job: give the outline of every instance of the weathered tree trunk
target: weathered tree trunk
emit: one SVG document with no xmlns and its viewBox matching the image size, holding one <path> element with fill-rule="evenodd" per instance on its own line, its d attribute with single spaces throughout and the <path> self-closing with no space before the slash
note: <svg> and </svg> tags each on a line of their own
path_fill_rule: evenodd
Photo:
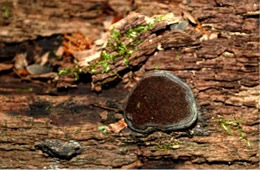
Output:
<svg viewBox="0 0 260 170">
<path fill-rule="evenodd" d="M 92 92 L 89 84 L 85 86 L 81 85 L 71 93 L 56 96 L 19 93 L 5 94 L 0 95 L 1 104 L 0 109 L 0 168 L 122 168 L 134 168 L 139 167 L 150 168 L 259 168 L 259 56 L 259 4 L 256 0 L 226 1 L 217 0 L 213 1 L 200 0 L 177 2 L 163 2 L 138 0 L 134 2 L 126 1 L 120 2 L 112 1 L 94 0 L 85 2 L 76 0 L 72 1 L 33 2 L 23 3 L 19 1 L 6 1 L 0 3 L 10 8 L 10 15 L 0 19 L 0 38 L 3 47 L 8 42 L 20 42 L 42 36 L 47 36 L 78 31 L 88 32 L 98 37 L 98 33 L 93 33 L 94 27 L 102 27 L 103 14 L 121 8 L 117 13 L 123 15 L 130 10 L 149 16 L 169 12 L 179 15 L 183 13 L 192 22 L 191 16 L 195 17 L 194 30 L 201 31 L 202 35 L 194 39 L 195 44 L 185 40 L 181 46 L 176 46 L 173 38 L 160 40 L 166 44 L 164 50 L 152 51 L 140 65 L 140 70 L 125 75 L 134 84 L 137 77 L 145 72 L 156 70 L 167 70 L 178 76 L 190 86 L 195 96 L 200 114 L 197 124 L 192 128 L 185 131 L 167 133 L 157 132 L 148 135 L 140 134 L 125 129 L 119 133 L 103 133 L 97 128 L 102 125 L 108 125 L 122 119 L 122 106 L 129 91 L 124 88 L 122 82 L 113 88 L 105 89 L 99 94 Z M 62 158 L 58 155 L 50 156 L 36 146 L 45 146 L 45 139 L 56 139 L 64 141 L 76 140 L 81 144 L 81 152 L 76 154 L 69 160 Z M 184 31 L 187 39 L 196 37 L 193 31 Z M 7 54 L 6 49 L 1 49 L 1 54 Z M 108 5 L 112 5 L 110 11 L 106 11 Z M 6 82 L 1 78 L 1 84 Z"/>
</svg>

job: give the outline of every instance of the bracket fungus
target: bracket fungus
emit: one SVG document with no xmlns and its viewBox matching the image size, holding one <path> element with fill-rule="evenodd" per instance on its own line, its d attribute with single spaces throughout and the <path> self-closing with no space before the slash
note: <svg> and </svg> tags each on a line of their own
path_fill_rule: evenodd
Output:
<svg viewBox="0 0 260 170">
<path fill-rule="evenodd" d="M 147 74 L 140 80 L 136 86 L 129 95 L 124 108 L 124 116 L 129 128 L 135 131 L 142 133 L 150 132 L 156 130 L 160 130 L 165 131 L 182 129 L 190 127 L 197 119 L 198 115 L 195 101 L 194 96 L 189 86 L 178 78 L 169 72 L 163 71 L 157 71 Z"/>
</svg>

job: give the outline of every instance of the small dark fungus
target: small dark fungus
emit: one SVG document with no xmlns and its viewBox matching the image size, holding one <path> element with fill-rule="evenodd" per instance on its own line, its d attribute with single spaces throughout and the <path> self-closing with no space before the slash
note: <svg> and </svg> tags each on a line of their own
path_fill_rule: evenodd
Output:
<svg viewBox="0 0 260 170">
<path fill-rule="evenodd" d="M 157 130 L 167 131 L 172 130 L 177 130 L 187 128 L 191 126 L 197 119 L 198 115 L 195 101 L 194 96 L 189 86 L 178 78 L 169 72 L 163 71 L 155 71 L 144 76 L 129 95 L 126 103 L 124 109 L 124 116 L 129 128 L 135 131 L 143 133 L 152 131 Z"/>
</svg>

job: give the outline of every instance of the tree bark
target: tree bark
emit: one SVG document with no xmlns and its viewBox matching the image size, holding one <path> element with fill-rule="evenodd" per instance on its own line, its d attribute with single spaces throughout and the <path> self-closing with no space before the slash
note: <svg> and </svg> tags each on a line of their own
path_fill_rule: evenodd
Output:
<svg viewBox="0 0 260 170">
<path fill-rule="evenodd" d="M 177 15 L 182 15 L 193 24 L 192 31 L 186 30 L 176 35 L 172 32 L 167 38 L 161 39 L 162 45 L 165 41 L 164 50 L 154 50 L 146 55 L 145 59 L 138 62 L 139 70 L 124 74 L 125 80 L 133 86 L 144 73 L 155 70 L 165 70 L 170 71 L 188 84 L 194 93 L 199 110 L 199 119 L 195 126 L 184 131 L 164 133 L 159 131 L 149 134 L 141 134 L 133 132 L 127 128 L 118 133 L 100 131 L 98 127 L 116 122 L 122 119 L 122 108 L 129 91 L 125 88 L 126 84 L 122 82 L 112 88 L 102 90 L 99 94 L 92 92 L 90 85 L 79 85 L 78 89 L 66 94 L 59 92 L 57 96 L 20 93 L 13 93 L 1 94 L 0 119 L 0 168 L 129 168 L 235 168 L 259 168 L 259 86 L 259 5 L 257 1 L 243 0 L 238 2 L 234 0 L 226 1 L 219 0 L 211 1 L 204 0 L 167 2 L 138 0 L 134 2 L 127 1 L 119 2 L 113 1 L 93 0 L 88 2 L 76 1 L 62 1 L 21 3 L 20 1 L 6 1 L 0 3 L 9 7 L 10 17 L 0 18 L 0 37 L 3 45 L 35 39 L 39 36 L 49 36 L 55 34 L 62 34 L 76 31 L 80 28 L 83 32 L 95 35 L 97 39 L 99 33 L 93 33 L 95 26 L 101 31 L 105 13 L 113 12 L 123 15 L 132 10 L 147 16 L 171 12 Z M 81 144 L 81 152 L 69 160 L 63 159 L 58 156 L 50 156 L 36 147 L 38 143 L 43 144 L 45 139 L 57 139 L 63 141 L 75 140 Z M 174 39 L 183 34 L 187 37 L 180 46 L 176 46 Z M 196 30 L 201 33 L 197 38 Z M 106 7 L 110 5 L 110 12 Z M 1 51 L 7 55 L 6 50 Z"/>
</svg>

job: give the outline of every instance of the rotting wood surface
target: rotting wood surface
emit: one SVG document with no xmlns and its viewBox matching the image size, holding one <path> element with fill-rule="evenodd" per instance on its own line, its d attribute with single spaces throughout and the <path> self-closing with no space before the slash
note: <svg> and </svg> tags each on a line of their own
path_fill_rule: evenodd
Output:
<svg viewBox="0 0 260 170">
<path fill-rule="evenodd" d="M 0 143 L 0 168 L 120 168 L 147 167 L 157 168 L 161 167 L 179 168 L 259 168 L 259 102 L 259 50 L 259 20 L 258 16 L 259 6 L 258 1 L 223 1 L 219 0 L 213 1 L 200 0 L 170 3 L 161 3 L 154 1 L 137 1 L 132 4 L 135 11 L 149 16 L 157 14 L 175 11 L 180 14 L 184 10 L 188 11 L 199 20 L 205 30 L 210 33 L 215 32 L 218 36 L 208 40 L 201 41 L 199 45 L 192 47 L 183 45 L 179 48 L 169 49 L 152 54 L 141 68 L 137 71 L 126 75 L 134 83 L 134 79 L 145 72 L 157 69 L 171 71 L 187 83 L 194 93 L 200 112 L 200 117 L 196 127 L 188 131 L 167 133 L 155 132 L 146 136 L 132 132 L 126 129 L 119 133 L 110 133 L 104 134 L 96 127 L 116 122 L 122 118 L 122 105 L 128 93 L 121 83 L 116 87 L 104 90 L 99 94 L 91 93 L 89 85 L 83 93 L 75 93 L 57 96 L 21 94 L 0 95 L 1 104 L 0 109 Z M 50 157 L 35 148 L 35 144 L 45 139 L 75 140 L 81 142 L 83 152 L 69 161 Z M 35 25 L 35 34 L 7 34 L 3 35 L 3 28 L 0 33 L 2 42 L 16 42 L 47 35 L 48 29 L 39 30 Z M 240 125 L 248 140 L 240 139 L 241 133 L 237 128 L 233 128 L 227 123 L 236 123 L 235 120 L 240 120 Z M 18 22 L 13 21 L 11 17 L 10 25 L 5 25 L 5 30 L 19 30 Z M 82 1 L 73 1 L 76 3 L 66 10 L 70 13 L 79 8 L 77 4 Z M 229 135 L 223 128 L 223 121 L 228 128 L 235 134 Z M 62 9 L 54 5 L 48 8 L 56 9 L 56 14 Z M 75 19 L 84 17 L 84 10 L 81 15 L 74 15 Z M 52 33 L 65 33 L 58 29 L 54 29 Z M 47 9 L 46 5 L 38 6 L 39 10 Z M 45 19 L 46 26 L 54 21 Z M 101 4 L 104 2 L 94 0 L 89 2 Z M 65 26 L 59 25 L 61 29 L 67 30 Z M 33 14 L 33 10 L 26 11 Z M 85 24 L 92 25 L 89 21 Z M 29 35 L 34 37 L 24 38 Z M 124 7 L 122 11 L 129 9 Z"/>
</svg>

